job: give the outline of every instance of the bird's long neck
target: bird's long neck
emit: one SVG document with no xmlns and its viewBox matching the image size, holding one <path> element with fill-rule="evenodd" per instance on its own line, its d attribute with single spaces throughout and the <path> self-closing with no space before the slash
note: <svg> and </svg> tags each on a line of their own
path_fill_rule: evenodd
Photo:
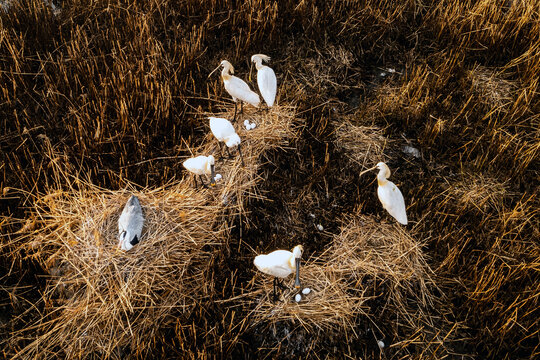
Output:
<svg viewBox="0 0 540 360">
<path fill-rule="evenodd" d="M 296 259 L 294 255 L 292 256 L 291 256 L 288 262 L 288 266 L 289 266 L 291 270 L 296 271 Z"/>
<path fill-rule="evenodd" d="M 381 186 L 382 186 L 388 183 L 386 171 L 386 169 L 381 169 L 378 174 L 377 177 L 378 185 Z"/>
<path fill-rule="evenodd" d="M 264 66 L 262 63 L 262 61 L 259 57 L 259 59 L 257 59 L 255 63 L 256 67 L 257 70 L 261 70 Z"/>
<path fill-rule="evenodd" d="M 224 66 L 224 68 L 222 70 L 221 75 L 224 81 L 225 80 L 229 80 L 231 79 L 230 68 L 229 66 Z"/>
</svg>

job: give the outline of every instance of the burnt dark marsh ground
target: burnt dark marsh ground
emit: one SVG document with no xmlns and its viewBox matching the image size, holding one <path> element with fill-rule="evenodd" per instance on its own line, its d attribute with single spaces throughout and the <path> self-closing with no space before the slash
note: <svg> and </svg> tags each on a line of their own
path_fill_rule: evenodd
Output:
<svg viewBox="0 0 540 360">
<path fill-rule="evenodd" d="M 540 354 L 539 130 L 540 108 L 540 4 L 536 1 L 245 1 L 56 1 L 28 0 L 4 2 L 0 15 L 0 355 L 6 358 L 386 358 L 534 359 Z M 256 70 L 249 58 L 257 52 L 269 55 L 278 79 L 277 106 L 265 112 L 246 105 L 244 116 L 260 125 L 250 133 L 241 128 L 246 166 L 236 159 L 217 162 L 225 180 L 214 189 L 196 190 L 181 163 L 193 154 L 216 152 L 218 147 L 209 132 L 207 116 L 233 117 L 234 104 L 215 69 L 224 58 L 235 66 L 235 74 L 257 89 Z M 303 244 L 303 283 L 314 291 L 297 305 L 286 290 L 278 304 L 269 300 L 272 279 L 254 271 L 253 256 L 280 248 L 287 249 Z M 116 253 L 116 220 L 130 191 L 139 194 L 148 223 L 138 248 L 126 253 Z M 410 225 L 400 227 L 377 200 L 375 173 L 359 173 L 385 160 L 405 198 Z"/>
</svg>

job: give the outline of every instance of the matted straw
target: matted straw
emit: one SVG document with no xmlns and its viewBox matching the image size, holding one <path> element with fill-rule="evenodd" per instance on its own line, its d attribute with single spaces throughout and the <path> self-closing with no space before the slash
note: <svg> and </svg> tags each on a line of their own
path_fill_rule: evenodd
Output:
<svg viewBox="0 0 540 360">
<path fill-rule="evenodd" d="M 217 162 L 216 171 L 224 176 L 214 189 L 195 189 L 188 180 L 155 189 L 109 191 L 71 177 L 65 171 L 57 176 L 69 183 L 66 190 L 54 190 L 37 197 L 31 212 L 32 225 L 19 234 L 20 245 L 49 272 L 48 284 L 43 295 L 44 309 L 42 317 L 12 336 L 12 341 L 17 342 L 31 334 L 33 341 L 17 353 L 16 357 L 48 357 L 54 354 L 71 358 L 91 356 L 121 358 L 124 351 L 145 356 L 149 353 L 156 339 L 161 337 L 160 331 L 170 323 L 178 325 L 194 311 L 200 312 L 215 292 L 210 266 L 222 246 L 226 244 L 230 228 L 224 215 L 241 214 L 247 197 L 261 197 L 255 186 L 262 179 L 256 174 L 266 150 L 286 145 L 293 132 L 294 109 L 290 107 L 277 107 L 268 113 L 252 112 L 244 115 L 257 124 L 257 128 L 248 132 L 236 126 L 243 142 L 244 167 L 239 157 Z M 140 243 L 128 252 L 118 250 L 118 219 L 126 202 L 131 194 L 138 196 L 142 205 L 145 223 Z M 217 142 L 211 134 L 206 136 L 202 146 L 194 150 L 194 155 L 216 155 Z"/>
<path fill-rule="evenodd" d="M 332 245 L 326 254 L 332 270 L 360 282 L 363 278 L 368 277 L 390 283 L 389 288 L 396 300 L 401 300 L 404 295 L 415 294 L 424 306 L 430 303 L 430 292 L 428 288 L 435 285 L 431 278 L 432 272 L 427 263 L 422 248 L 422 244 L 413 238 L 403 227 L 396 223 L 381 223 L 368 216 L 360 215 L 353 215 L 341 228 L 340 234 L 336 235 Z M 418 287 L 420 291 L 414 290 Z"/>
<path fill-rule="evenodd" d="M 310 331 L 332 331 L 338 333 L 345 333 L 354 329 L 355 318 L 359 315 L 366 315 L 364 303 L 369 297 L 364 297 L 364 289 L 352 287 L 350 283 L 338 273 L 333 271 L 325 264 L 316 260 L 308 260 L 307 264 L 301 267 L 302 288 L 311 288 L 311 293 L 303 295 L 300 302 L 295 302 L 295 295 L 299 292 L 293 287 L 292 278 L 283 282 L 289 288 L 280 293 L 277 303 L 273 298 L 273 282 L 271 277 L 258 274 L 253 282 L 254 290 L 242 296 L 242 301 L 253 309 L 249 315 L 252 319 L 250 326 L 256 326 L 260 324 L 273 325 L 279 322 L 286 321 L 297 323 Z"/>
<path fill-rule="evenodd" d="M 345 151 L 345 155 L 352 161 L 359 165 L 368 166 L 373 166 L 379 161 L 385 160 L 384 155 L 385 149 L 388 145 L 389 140 L 385 137 L 382 129 L 375 125 L 369 126 L 359 125 L 353 124 L 349 119 L 345 118 L 334 123 L 335 128 L 336 144 Z"/>
</svg>

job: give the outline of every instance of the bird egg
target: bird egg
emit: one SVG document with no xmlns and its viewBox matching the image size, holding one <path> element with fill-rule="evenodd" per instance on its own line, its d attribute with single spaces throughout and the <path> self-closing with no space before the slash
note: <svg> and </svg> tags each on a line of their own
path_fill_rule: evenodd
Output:
<svg viewBox="0 0 540 360">
<path fill-rule="evenodd" d="M 377 343 L 380 349 L 383 349 L 385 347 L 385 343 L 381 340 L 378 340 Z"/>
<path fill-rule="evenodd" d="M 307 295 L 311 292 L 311 289 L 309 288 L 305 288 L 302 290 L 302 294 Z"/>
<path fill-rule="evenodd" d="M 301 294 L 296 294 L 295 299 L 296 302 L 300 302 L 302 298 Z"/>
</svg>

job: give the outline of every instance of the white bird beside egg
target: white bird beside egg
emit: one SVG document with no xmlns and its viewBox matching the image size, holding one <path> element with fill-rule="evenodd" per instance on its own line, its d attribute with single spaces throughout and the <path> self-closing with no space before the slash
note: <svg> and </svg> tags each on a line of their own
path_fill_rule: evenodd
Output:
<svg viewBox="0 0 540 360">
<path fill-rule="evenodd" d="M 130 250 L 135 245 L 140 242 L 144 222 L 144 218 L 141 205 L 138 198 L 133 194 L 128 200 L 118 220 L 119 238 L 119 245 L 122 250 Z"/>
<path fill-rule="evenodd" d="M 230 159 L 232 157 L 230 153 L 229 148 L 236 146 L 242 162 L 242 166 L 244 163 L 241 151 L 241 140 L 239 136 L 236 132 L 231 122 L 223 118 L 209 117 L 210 123 L 210 127 L 211 131 L 218 141 L 221 151 L 221 142 L 225 142 L 226 148 Z"/>
<path fill-rule="evenodd" d="M 212 155 L 206 156 L 201 155 L 194 158 L 189 158 L 183 162 L 183 166 L 189 171 L 199 176 L 201 182 L 204 187 L 208 186 L 203 181 L 202 175 L 211 175 L 211 186 L 215 186 L 215 173 L 214 168 L 215 160 Z M 197 181 L 195 176 L 195 184 L 197 188 Z"/>
<path fill-rule="evenodd" d="M 300 244 L 294 247 L 292 252 L 287 250 L 277 250 L 270 253 L 256 256 L 254 260 L 254 264 L 259 271 L 274 277 L 273 289 L 274 299 L 277 299 L 276 286 L 284 286 L 279 282 L 278 278 L 285 278 L 296 271 L 295 287 L 299 289 L 301 285 L 299 275 L 300 264 L 303 248 Z"/>
<path fill-rule="evenodd" d="M 263 61 L 267 62 L 270 61 L 270 57 L 266 55 L 262 54 L 256 54 L 251 57 L 251 61 L 255 63 L 257 71 L 257 81 L 260 92 L 268 107 L 272 107 L 274 103 L 277 91 L 277 81 L 275 73 L 271 68 L 267 66 L 262 64 Z"/>
</svg>

